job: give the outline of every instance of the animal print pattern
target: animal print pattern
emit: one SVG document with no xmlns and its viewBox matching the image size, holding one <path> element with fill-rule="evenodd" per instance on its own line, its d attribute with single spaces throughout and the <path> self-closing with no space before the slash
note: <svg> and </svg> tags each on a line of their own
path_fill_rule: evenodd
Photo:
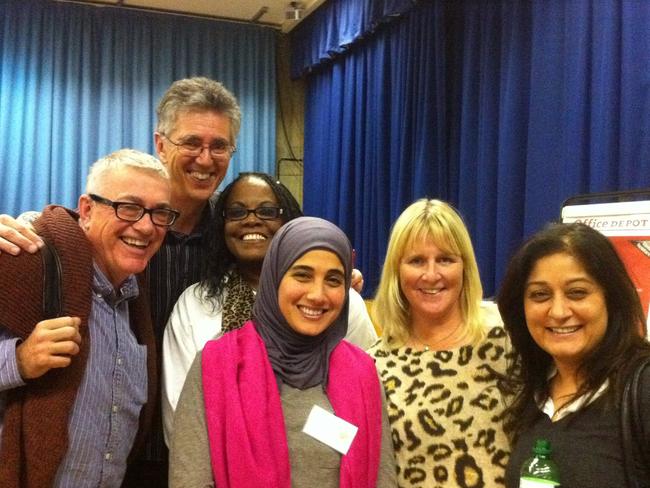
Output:
<svg viewBox="0 0 650 488">
<path fill-rule="evenodd" d="M 249 284 L 243 279 L 239 273 L 233 272 L 225 285 L 226 297 L 223 307 L 222 315 L 221 334 L 237 329 L 241 328 L 246 322 L 252 318 L 252 309 L 255 298 L 255 293 Z"/>
<path fill-rule="evenodd" d="M 505 400 L 498 386 L 498 374 L 506 374 L 509 347 L 505 330 L 501 326 L 488 329 L 486 339 L 476 346 L 469 345 L 446 351 L 417 351 L 409 347 L 390 349 L 381 340 L 368 351 L 374 358 L 386 392 L 388 411 L 398 468 L 399 487 L 446 488 L 489 488 L 505 486 L 504 475 L 509 453 L 508 441 L 501 427 Z"/>
</svg>

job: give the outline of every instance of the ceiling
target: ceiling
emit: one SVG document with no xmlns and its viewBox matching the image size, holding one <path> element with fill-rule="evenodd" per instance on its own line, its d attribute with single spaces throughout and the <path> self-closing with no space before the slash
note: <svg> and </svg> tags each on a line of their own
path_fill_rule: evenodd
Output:
<svg viewBox="0 0 650 488">
<path fill-rule="evenodd" d="M 294 2 L 290 0 L 151 0 L 58 0 L 62 1 L 72 1 L 76 3 L 88 3 L 98 5 L 108 5 L 183 14 L 194 15 L 266 25 L 280 30 L 284 32 L 288 32 L 326 0 L 302 0 Z M 300 10 L 301 20 L 287 20 L 287 15 L 295 10 L 292 4 Z"/>
</svg>

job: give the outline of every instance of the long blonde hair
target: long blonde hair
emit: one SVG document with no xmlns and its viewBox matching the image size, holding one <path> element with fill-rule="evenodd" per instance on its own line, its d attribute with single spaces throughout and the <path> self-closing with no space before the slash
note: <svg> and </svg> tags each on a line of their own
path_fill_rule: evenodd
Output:
<svg viewBox="0 0 650 488">
<path fill-rule="evenodd" d="M 400 347 L 408 341 L 411 319 L 410 306 L 401 289 L 399 275 L 400 261 L 407 250 L 417 241 L 431 240 L 444 251 L 461 257 L 463 264 L 463 280 L 460 301 L 461 314 L 465 325 L 465 333 L 472 344 L 478 342 L 485 336 L 481 311 L 482 287 L 475 256 L 468 231 L 461 217 L 453 207 L 443 201 L 430 199 L 420 199 L 405 209 L 395 222 L 392 229 L 380 282 L 373 306 L 373 314 L 378 324 L 383 330 L 382 339 L 392 346 Z"/>
</svg>

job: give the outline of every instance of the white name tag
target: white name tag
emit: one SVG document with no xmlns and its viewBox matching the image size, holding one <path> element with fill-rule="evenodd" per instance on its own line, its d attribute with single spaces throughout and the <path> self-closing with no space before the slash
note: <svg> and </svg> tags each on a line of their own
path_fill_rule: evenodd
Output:
<svg viewBox="0 0 650 488">
<path fill-rule="evenodd" d="M 320 407 L 315 405 L 312 409 L 303 428 L 303 432 L 334 449 L 344 455 L 348 452 L 350 446 L 356 435 L 358 428 L 352 424 L 342 419 Z"/>
</svg>

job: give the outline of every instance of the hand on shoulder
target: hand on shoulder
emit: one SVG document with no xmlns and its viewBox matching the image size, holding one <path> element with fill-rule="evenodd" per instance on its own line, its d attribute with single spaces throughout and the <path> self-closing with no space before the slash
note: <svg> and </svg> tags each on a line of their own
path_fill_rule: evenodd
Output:
<svg viewBox="0 0 650 488">
<path fill-rule="evenodd" d="M 43 241 L 34 231 L 30 223 L 20 221 L 3 213 L 0 217 L 0 253 L 4 252 L 16 256 L 22 251 L 34 253 L 43 245 Z"/>
</svg>

